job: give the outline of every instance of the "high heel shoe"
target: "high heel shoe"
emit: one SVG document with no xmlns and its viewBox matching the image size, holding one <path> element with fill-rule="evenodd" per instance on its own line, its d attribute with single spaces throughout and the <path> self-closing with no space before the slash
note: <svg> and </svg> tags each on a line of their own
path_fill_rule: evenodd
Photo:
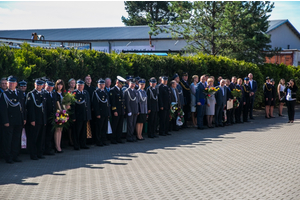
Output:
<svg viewBox="0 0 300 200">
<path fill-rule="evenodd" d="M 55 153 L 63 153 L 62 149 L 61 151 L 58 151 L 56 148 L 55 150 Z"/>
</svg>

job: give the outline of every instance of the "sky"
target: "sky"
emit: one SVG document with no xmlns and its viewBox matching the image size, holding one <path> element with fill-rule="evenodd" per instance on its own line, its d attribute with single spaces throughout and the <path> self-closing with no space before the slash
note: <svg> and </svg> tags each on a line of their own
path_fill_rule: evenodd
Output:
<svg viewBox="0 0 300 200">
<path fill-rule="evenodd" d="M 124 26 L 121 20 L 122 16 L 129 17 L 125 10 L 124 1 L 93 1 L 89 2 L 71 1 L 51 1 L 53 2 L 45 1 L 17 1 L 11 2 L 0 1 L 0 30 L 36 29 L 61 28 L 101 27 L 107 27 Z M 273 20 L 278 19 L 288 19 L 299 32 L 300 30 L 300 24 L 299 15 L 300 1 L 275 1 L 275 7 L 269 19 Z"/>
</svg>

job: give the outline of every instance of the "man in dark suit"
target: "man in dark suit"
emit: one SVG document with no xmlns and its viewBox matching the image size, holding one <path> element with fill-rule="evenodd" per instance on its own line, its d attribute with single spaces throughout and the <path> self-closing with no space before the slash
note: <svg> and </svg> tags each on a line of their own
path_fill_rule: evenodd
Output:
<svg viewBox="0 0 300 200">
<path fill-rule="evenodd" d="M 88 92 L 90 101 L 92 101 L 92 96 L 93 92 L 97 89 L 92 85 L 92 79 L 90 75 L 88 75 L 85 77 L 85 81 L 84 90 Z M 92 108 L 92 107 L 90 108 L 92 113 L 91 115 L 92 117 L 89 121 L 90 126 L 91 130 L 92 137 L 91 141 L 89 138 L 88 143 L 96 143 L 96 137 L 94 137 L 96 130 L 96 125 L 95 121 L 96 121 L 94 112 Z"/>
<path fill-rule="evenodd" d="M 133 77 L 129 82 L 129 88 L 127 88 L 124 92 L 124 96 L 126 109 L 127 117 L 127 134 L 126 138 L 128 142 L 133 142 L 137 141 L 136 136 L 135 137 L 134 132 L 136 125 L 136 123 L 139 112 L 139 105 L 138 107 L 139 100 L 139 96 L 137 91 L 135 88 L 136 81 Z"/>
<path fill-rule="evenodd" d="M 45 135 L 45 129 L 47 121 L 46 104 L 46 97 L 45 93 L 42 89 L 44 85 L 44 81 L 37 79 L 35 82 L 35 89 L 28 93 L 27 96 L 27 123 L 30 123 L 30 129 L 29 133 L 26 133 L 27 139 L 27 143 L 29 148 L 30 158 L 33 160 L 44 159 L 45 157 L 43 155 Z"/>
<path fill-rule="evenodd" d="M 155 134 L 157 123 L 157 114 L 159 110 L 158 105 L 158 94 L 156 86 L 156 79 L 153 77 L 149 80 L 150 86 L 147 90 L 147 97 L 148 115 L 148 137 L 150 138 L 159 137 L 155 135 Z"/>
<path fill-rule="evenodd" d="M 197 123 L 198 129 L 205 129 L 205 127 L 203 125 L 204 110 L 205 110 L 206 97 L 204 93 L 205 87 L 206 83 L 205 85 L 206 78 L 203 74 L 200 79 L 200 81 L 197 85 L 196 93 L 195 97 L 196 95 L 197 112 Z"/>
<path fill-rule="evenodd" d="M 57 105 L 56 107 L 57 101 L 57 93 L 52 91 L 54 90 L 53 89 L 55 84 L 51 81 L 48 80 L 46 83 L 45 89 L 46 101 L 47 124 L 46 125 L 45 144 L 45 150 L 44 154 L 47 155 L 54 155 L 53 148 L 53 143 L 54 133 L 53 126 L 52 121 L 53 123 L 53 117 L 56 112 Z"/>
<path fill-rule="evenodd" d="M 91 118 L 91 108 L 90 97 L 89 93 L 85 90 L 84 89 L 84 81 L 80 80 L 77 80 L 77 84 L 76 89 L 71 93 L 75 94 L 75 98 L 76 100 L 74 105 L 71 105 L 71 114 L 70 118 L 72 119 L 74 123 L 73 138 L 74 148 L 75 150 L 84 149 L 88 149 L 90 148 L 86 145 L 87 131 L 87 123 Z"/>
<path fill-rule="evenodd" d="M 163 75 L 161 84 L 159 87 L 159 93 L 158 98 L 160 111 L 159 112 L 160 118 L 160 122 L 159 135 L 163 136 L 170 135 L 172 134 L 168 133 L 169 127 L 169 123 L 170 117 L 169 119 L 170 105 L 171 101 L 170 100 L 170 89 L 167 85 L 168 81 L 168 77 L 164 76 Z"/>
<path fill-rule="evenodd" d="M 227 90 L 225 85 L 225 81 L 226 80 L 222 79 L 220 81 L 220 85 L 216 87 L 220 89 L 215 94 L 216 101 L 215 114 L 215 126 L 218 127 L 220 126 L 223 127 L 223 119 L 222 121 L 223 116 L 223 112 L 226 107 L 227 103 Z"/>
<path fill-rule="evenodd" d="M 234 91 L 232 90 L 237 88 L 236 87 L 237 80 L 236 76 L 233 76 L 231 80 L 231 82 L 229 86 L 230 91 Z M 234 117 L 235 109 L 234 107 L 232 110 L 231 108 L 230 119 L 230 123 L 232 124 L 236 123 L 234 121 Z M 232 99 L 234 98 L 232 95 Z"/>
<path fill-rule="evenodd" d="M 253 115 L 253 110 L 255 98 L 255 94 L 257 90 L 257 83 L 254 79 L 253 81 L 253 74 L 251 73 L 248 74 L 250 89 L 251 87 L 250 92 L 251 90 L 250 96 L 249 111 L 249 115 L 250 119 L 254 120 Z"/>
<path fill-rule="evenodd" d="M 230 84 L 231 84 L 229 79 L 226 79 L 226 83 L 227 95 L 227 101 L 232 101 L 233 99 L 232 92 L 231 94 Z M 233 108 L 228 110 L 227 111 L 227 120 L 226 125 L 232 125 L 233 123 L 232 124 L 233 118 L 232 120 L 233 114 Z"/>
<path fill-rule="evenodd" d="M 94 111 L 96 122 L 96 133 L 94 134 L 96 137 L 96 145 L 99 146 L 107 145 L 108 144 L 106 140 L 107 140 L 106 134 L 108 129 L 109 106 L 108 96 L 109 96 L 105 90 L 105 81 L 101 79 L 98 82 L 98 89 L 95 90 L 92 96 L 92 103 Z"/>
<path fill-rule="evenodd" d="M 6 77 L 2 77 L 0 81 L 0 96 L 3 92 L 4 93 L 5 90 L 7 90 L 7 81 Z M 3 125 L 1 125 L 2 124 L 0 120 L 0 145 L 1 144 L 2 144 L 2 135 L 3 133 L 2 134 L 3 129 Z M 0 159 L 3 155 L 3 149 L 2 145 L 0 147 Z"/>
<path fill-rule="evenodd" d="M 250 103 L 251 88 L 249 84 L 249 78 L 247 77 L 244 78 L 243 93 L 243 122 L 249 122 L 248 119 L 248 115 Z"/>
<path fill-rule="evenodd" d="M 184 114 L 184 121 L 183 128 L 187 127 L 187 122 L 189 118 L 190 112 L 191 94 L 190 89 L 190 85 L 188 81 L 188 74 L 189 73 L 185 72 L 182 74 L 182 78 L 180 82 L 178 83 L 181 85 L 183 92 L 184 100 L 184 104 L 182 106 Z"/>
<path fill-rule="evenodd" d="M 1 122 L 3 126 L 3 143 L 0 145 L 4 147 L 3 148 L 4 157 L 7 163 L 20 162 L 22 161 L 18 157 L 20 149 L 20 145 L 23 125 L 26 124 L 26 118 L 24 110 L 24 103 L 22 99 L 22 93 L 18 90 L 16 90 L 17 83 L 17 79 L 11 75 L 8 79 L 8 89 L 1 94 L 0 101 L 0 110 L 1 110 L 0 114 Z"/>
<path fill-rule="evenodd" d="M 117 76 L 116 84 L 110 91 L 110 101 L 111 105 L 112 121 L 112 129 L 111 142 L 112 144 L 123 143 L 121 139 L 122 133 L 123 123 L 125 112 L 124 98 L 122 89 L 123 85 L 126 81 L 123 77 L 119 76 Z"/>
</svg>

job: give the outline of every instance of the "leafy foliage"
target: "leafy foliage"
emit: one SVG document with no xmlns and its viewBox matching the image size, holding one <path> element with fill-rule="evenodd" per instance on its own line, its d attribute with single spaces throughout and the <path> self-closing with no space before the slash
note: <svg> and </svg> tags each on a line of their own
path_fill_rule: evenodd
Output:
<svg viewBox="0 0 300 200">
<path fill-rule="evenodd" d="M 53 80 L 62 79 L 66 82 L 71 78 L 82 79 L 89 73 L 93 79 L 93 85 L 100 78 L 111 77 L 114 82 L 117 75 L 125 76 L 128 75 L 138 75 L 147 80 L 153 77 L 157 78 L 162 75 L 166 75 L 170 78 L 176 73 L 181 74 L 186 71 L 189 73 L 190 77 L 195 74 L 197 75 L 208 74 L 215 77 L 221 76 L 224 78 L 230 78 L 234 75 L 243 78 L 251 72 L 258 83 L 259 87 L 256 96 L 256 106 L 261 106 L 263 102 L 262 93 L 262 87 L 265 77 L 269 76 L 275 79 L 277 84 L 281 77 L 287 80 L 294 78 L 298 86 L 300 84 L 300 69 L 292 66 L 269 64 L 258 65 L 243 61 L 239 61 L 225 57 L 200 54 L 188 56 L 173 55 L 165 56 L 147 55 L 125 54 L 108 54 L 92 50 L 74 50 L 52 49 L 48 50 L 37 47 L 31 47 L 26 43 L 19 49 L 10 49 L 5 46 L 0 47 L 0 77 L 12 75 L 17 76 L 19 80 L 24 79 L 28 81 L 28 89 L 33 88 L 33 79 L 45 76 Z"/>
</svg>

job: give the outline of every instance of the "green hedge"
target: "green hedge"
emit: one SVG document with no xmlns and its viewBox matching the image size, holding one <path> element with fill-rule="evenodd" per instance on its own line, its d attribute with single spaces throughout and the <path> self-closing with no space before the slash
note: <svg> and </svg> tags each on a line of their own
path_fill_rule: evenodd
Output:
<svg viewBox="0 0 300 200">
<path fill-rule="evenodd" d="M 185 57 L 177 55 L 162 56 L 150 55 L 122 54 L 108 54 L 91 50 L 74 50 L 52 49 L 48 50 L 37 47 L 31 47 L 27 44 L 24 44 L 21 49 L 11 49 L 6 46 L 0 46 L 0 77 L 14 75 L 20 79 L 24 79 L 28 81 L 28 88 L 33 88 L 33 79 L 44 76 L 48 77 L 54 80 L 61 78 L 66 82 L 71 78 L 82 79 L 89 73 L 92 77 L 94 85 L 99 78 L 111 77 L 114 82 L 116 75 L 124 76 L 129 75 L 139 76 L 148 79 L 153 76 L 157 78 L 161 75 L 168 75 L 170 78 L 175 73 L 181 74 L 185 71 L 189 72 L 190 77 L 195 74 L 199 75 L 208 74 L 216 77 L 221 76 L 224 78 L 230 78 L 234 75 L 243 78 L 250 72 L 254 74 L 254 78 L 258 83 L 258 91 L 256 97 L 256 106 L 260 106 L 263 104 L 262 91 L 265 76 L 269 76 L 275 79 L 277 84 L 280 78 L 284 78 L 287 80 L 294 77 L 299 86 L 300 69 L 290 66 L 269 64 L 259 65 L 235 60 L 224 57 L 216 57 L 208 55 L 199 54 L 199 55 Z"/>
</svg>

